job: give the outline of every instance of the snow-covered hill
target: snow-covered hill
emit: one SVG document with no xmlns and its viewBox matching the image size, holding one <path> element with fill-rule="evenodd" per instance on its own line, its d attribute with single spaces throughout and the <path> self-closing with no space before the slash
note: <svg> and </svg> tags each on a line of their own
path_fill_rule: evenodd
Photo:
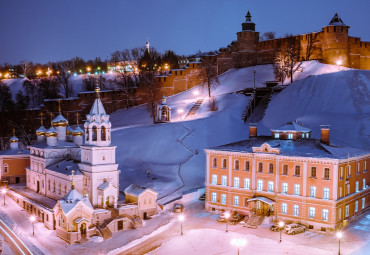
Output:
<svg viewBox="0 0 370 255">
<path fill-rule="evenodd" d="M 249 87 L 253 87 L 253 71 L 256 70 L 256 87 L 264 86 L 266 80 L 273 80 L 273 73 L 271 64 L 261 66 L 230 70 L 219 77 L 219 85 L 212 89 L 212 94 L 217 99 L 219 110 L 215 112 L 208 112 L 207 102 L 203 103 L 194 118 L 182 120 L 197 98 L 192 94 L 197 89 L 200 93 L 199 97 L 206 97 L 208 92 L 200 87 L 169 97 L 167 102 L 172 108 L 172 123 L 154 125 L 145 106 L 140 106 L 125 110 L 119 110 L 111 115 L 113 130 L 112 142 L 117 146 L 117 160 L 122 171 L 120 180 L 121 190 L 131 183 L 135 183 L 151 187 L 160 192 L 160 197 L 178 190 L 187 190 L 204 185 L 205 167 L 205 157 L 203 149 L 248 138 L 248 126 L 241 121 L 242 113 L 248 101 L 248 97 L 233 92 Z M 366 130 L 363 126 L 365 115 L 369 116 L 368 92 L 370 83 L 369 72 L 365 71 L 348 71 L 338 72 L 338 66 L 326 65 L 313 61 L 302 63 L 303 72 L 298 73 L 295 78 L 302 79 L 291 85 L 279 95 L 273 98 L 265 118 L 259 124 L 259 134 L 269 134 L 269 128 L 276 125 L 297 119 L 308 126 L 312 126 L 314 137 L 319 137 L 319 124 L 330 124 L 329 119 L 343 120 L 342 124 L 334 129 L 342 130 L 342 126 L 350 119 L 359 132 L 353 132 L 341 137 L 348 129 L 339 132 L 333 132 L 332 136 L 334 140 L 344 139 L 344 143 L 363 147 L 367 147 L 352 140 L 361 141 L 366 134 Z M 349 98 L 367 105 L 360 110 L 353 104 L 351 110 L 343 111 Z M 342 81 L 344 88 L 348 81 L 347 89 L 340 87 L 335 91 L 337 100 L 330 98 L 333 94 L 332 84 L 337 84 L 330 77 Z M 348 86 L 358 80 L 362 80 L 361 85 L 355 87 Z M 177 109 L 185 109 L 184 115 L 180 116 Z M 152 171 L 149 179 L 146 174 L 148 169 Z M 319 99 L 308 105 L 315 97 Z M 357 78 L 352 77 L 358 72 Z M 310 81 L 316 85 L 310 86 Z M 286 109 L 280 111 L 274 109 Z M 327 121 L 322 123 L 320 119 Z M 333 74 L 321 75 L 327 73 Z"/>
</svg>

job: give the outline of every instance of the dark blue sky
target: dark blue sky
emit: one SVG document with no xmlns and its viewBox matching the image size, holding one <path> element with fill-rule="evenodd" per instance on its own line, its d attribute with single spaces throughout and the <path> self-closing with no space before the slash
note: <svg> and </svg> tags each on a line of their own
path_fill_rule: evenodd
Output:
<svg viewBox="0 0 370 255">
<path fill-rule="evenodd" d="M 190 54 L 200 50 L 204 51 L 215 50 L 227 45 L 236 38 L 236 32 L 241 31 L 241 24 L 245 19 L 246 11 L 251 10 L 252 19 L 256 24 L 256 30 L 262 33 L 268 31 L 275 31 L 279 37 L 285 33 L 296 34 L 320 30 L 322 26 L 327 25 L 336 11 L 345 23 L 351 26 L 349 35 L 361 37 L 364 41 L 370 41 L 370 19 L 369 15 L 370 5 L 370 0 L 309 0 L 305 1 L 289 0 L 104 0 L 2 0 L 0 4 L 0 63 L 8 62 L 15 65 L 24 59 L 36 62 L 45 63 L 49 61 L 63 60 L 78 56 L 88 59 L 99 55 L 102 59 L 107 58 L 112 51 L 144 45 L 148 36 L 151 45 L 163 52 L 168 48 L 179 54 Z"/>
</svg>

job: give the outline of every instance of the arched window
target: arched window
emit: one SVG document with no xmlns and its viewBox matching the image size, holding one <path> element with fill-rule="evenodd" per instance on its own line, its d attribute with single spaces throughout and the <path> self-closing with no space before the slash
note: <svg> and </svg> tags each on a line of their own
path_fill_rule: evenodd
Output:
<svg viewBox="0 0 370 255">
<path fill-rule="evenodd" d="M 58 190 L 59 192 L 57 193 L 61 194 L 61 184 L 59 182 Z"/>
<path fill-rule="evenodd" d="M 89 129 L 88 127 L 85 131 L 86 135 L 86 141 L 90 140 L 89 139 Z"/>
<path fill-rule="evenodd" d="M 101 128 L 101 141 L 106 141 L 106 129 L 103 125 Z"/>
<path fill-rule="evenodd" d="M 62 216 L 63 215 L 60 215 L 59 220 L 59 226 L 64 227 L 64 220 Z"/>
<path fill-rule="evenodd" d="M 50 178 L 48 181 L 48 190 L 50 190 Z"/>
<path fill-rule="evenodd" d="M 8 163 L 4 164 L 4 173 L 8 173 L 9 169 L 9 165 L 7 164 Z"/>
<path fill-rule="evenodd" d="M 64 194 L 68 193 L 67 192 L 67 185 L 65 185 L 64 188 Z"/>
<path fill-rule="evenodd" d="M 97 141 L 97 127 L 95 126 L 93 126 L 92 131 L 92 141 Z"/>
</svg>

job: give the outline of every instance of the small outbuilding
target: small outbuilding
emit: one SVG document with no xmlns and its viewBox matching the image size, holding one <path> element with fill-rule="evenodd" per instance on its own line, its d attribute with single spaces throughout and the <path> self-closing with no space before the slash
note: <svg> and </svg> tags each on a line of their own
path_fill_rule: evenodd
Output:
<svg viewBox="0 0 370 255">
<path fill-rule="evenodd" d="M 126 203 L 134 203 L 138 205 L 138 209 L 140 218 L 146 219 L 149 216 L 151 216 L 157 213 L 157 201 L 158 193 L 148 188 L 134 184 L 132 184 L 125 189 Z"/>
<path fill-rule="evenodd" d="M 156 118 L 157 123 L 163 123 L 170 122 L 171 118 L 171 108 L 167 105 L 166 98 L 167 97 L 163 96 L 161 102 L 162 103 L 157 106 L 157 120 Z"/>
</svg>

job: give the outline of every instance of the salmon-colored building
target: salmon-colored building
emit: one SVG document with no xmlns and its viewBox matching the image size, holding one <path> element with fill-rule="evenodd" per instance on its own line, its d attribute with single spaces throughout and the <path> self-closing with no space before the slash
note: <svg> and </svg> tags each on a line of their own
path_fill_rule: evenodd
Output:
<svg viewBox="0 0 370 255">
<path fill-rule="evenodd" d="M 334 230 L 349 222 L 355 216 L 365 210 L 370 204 L 370 175 L 367 169 L 370 163 L 370 152 L 365 150 L 352 147 L 341 147 L 330 144 L 330 131 L 328 127 L 321 127 L 321 140 L 311 138 L 311 130 L 296 123 L 289 123 L 279 128 L 271 130 L 272 136 L 257 136 L 257 127 L 252 125 L 249 132 L 249 139 L 205 150 L 206 154 L 206 210 L 227 210 L 234 211 L 240 214 L 253 214 L 269 216 L 289 222 L 296 222 L 307 225 L 311 228 L 326 230 Z"/>
</svg>

